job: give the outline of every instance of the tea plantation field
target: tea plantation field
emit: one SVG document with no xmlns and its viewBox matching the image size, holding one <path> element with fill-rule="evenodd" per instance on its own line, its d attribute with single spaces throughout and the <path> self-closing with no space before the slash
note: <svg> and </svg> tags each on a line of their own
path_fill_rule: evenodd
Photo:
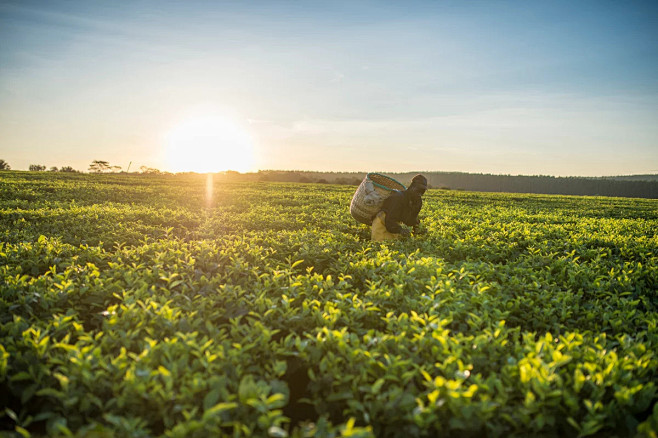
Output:
<svg viewBox="0 0 658 438">
<path fill-rule="evenodd" d="M 368 228 L 355 222 L 348 213 L 354 186 L 209 182 L 201 175 L 155 176 L 0 172 L 0 429 L 4 436 L 176 437 L 245 436 L 302 437 L 359 437 L 658 436 L 658 200 L 494 194 L 431 190 L 425 195 L 422 235 L 389 244 L 371 243 Z"/>
</svg>

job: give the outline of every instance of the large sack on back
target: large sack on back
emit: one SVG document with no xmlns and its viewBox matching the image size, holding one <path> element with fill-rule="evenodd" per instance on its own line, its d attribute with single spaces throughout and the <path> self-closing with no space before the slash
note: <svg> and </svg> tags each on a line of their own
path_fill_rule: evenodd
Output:
<svg viewBox="0 0 658 438">
<path fill-rule="evenodd" d="M 371 225 L 373 216 L 379 211 L 385 199 L 394 191 L 401 191 L 406 190 L 405 186 L 393 178 L 377 173 L 368 173 L 357 189 L 352 199 L 350 207 L 350 213 L 356 220 L 366 225 Z"/>
</svg>

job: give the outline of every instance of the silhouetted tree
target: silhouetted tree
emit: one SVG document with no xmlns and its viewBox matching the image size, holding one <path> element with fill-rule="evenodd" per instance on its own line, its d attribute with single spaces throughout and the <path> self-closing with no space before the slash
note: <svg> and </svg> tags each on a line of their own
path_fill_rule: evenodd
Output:
<svg viewBox="0 0 658 438">
<path fill-rule="evenodd" d="M 141 173 L 148 174 L 160 174 L 161 172 L 160 170 L 155 168 L 151 168 L 147 166 L 140 166 L 140 169 Z"/>
<path fill-rule="evenodd" d="M 46 166 L 44 165 L 34 164 L 30 164 L 29 166 L 29 170 L 32 171 L 44 171 L 46 170 Z"/>
<path fill-rule="evenodd" d="M 51 172 L 57 172 L 58 170 L 59 169 L 55 166 L 53 166 L 48 170 Z"/>
<path fill-rule="evenodd" d="M 64 166 L 59 169 L 60 172 L 79 172 L 70 166 Z"/>
<path fill-rule="evenodd" d="M 88 170 L 95 173 L 102 173 L 110 170 L 112 168 L 111 167 L 108 161 L 96 160 L 94 160 L 90 165 Z"/>
<path fill-rule="evenodd" d="M 11 168 L 11 167 L 4 159 L 0 159 L 0 170 L 10 170 Z"/>
</svg>

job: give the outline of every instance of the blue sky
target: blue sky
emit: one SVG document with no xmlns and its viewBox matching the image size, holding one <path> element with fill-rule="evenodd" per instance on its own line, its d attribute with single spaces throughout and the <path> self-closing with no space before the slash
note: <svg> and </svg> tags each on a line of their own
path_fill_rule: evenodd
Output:
<svg viewBox="0 0 658 438">
<path fill-rule="evenodd" d="M 143 165 L 176 171 L 167 152 L 168 133 L 189 121 L 211 115 L 225 119 L 251 139 L 252 169 L 284 169 L 366 171 L 432 170 L 524 174 L 579 175 L 592 176 L 658 172 L 658 2 L 561 1 L 309 2 L 217 2 L 209 1 L 61 2 L 0 2 L 0 156 L 17 169 L 27 169 L 29 164 L 69 165 L 85 171 L 92 159 L 103 159 L 133 169 Z M 198 159 L 206 163 L 217 161 L 217 171 L 232 164 L 220 158 L 238 150 L 224 147 L 219 154 Z M 227 145 L 234 140 L 217 133 Z M 179 146 L 193 151 L 192 143 Z"/>
</svg>

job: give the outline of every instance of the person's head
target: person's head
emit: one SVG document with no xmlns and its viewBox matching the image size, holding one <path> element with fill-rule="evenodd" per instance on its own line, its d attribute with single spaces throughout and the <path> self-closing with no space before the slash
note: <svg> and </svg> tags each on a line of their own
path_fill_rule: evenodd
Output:
<svg viewBox="0 0 658 438">
<path fill-rule="evenodd" d="M 410 190 L 419 195 L 423 195 L 427 189 L 427 178 L 420 174 L 415 176 L 414 176 L 408 190 Z"/>
</svg>

